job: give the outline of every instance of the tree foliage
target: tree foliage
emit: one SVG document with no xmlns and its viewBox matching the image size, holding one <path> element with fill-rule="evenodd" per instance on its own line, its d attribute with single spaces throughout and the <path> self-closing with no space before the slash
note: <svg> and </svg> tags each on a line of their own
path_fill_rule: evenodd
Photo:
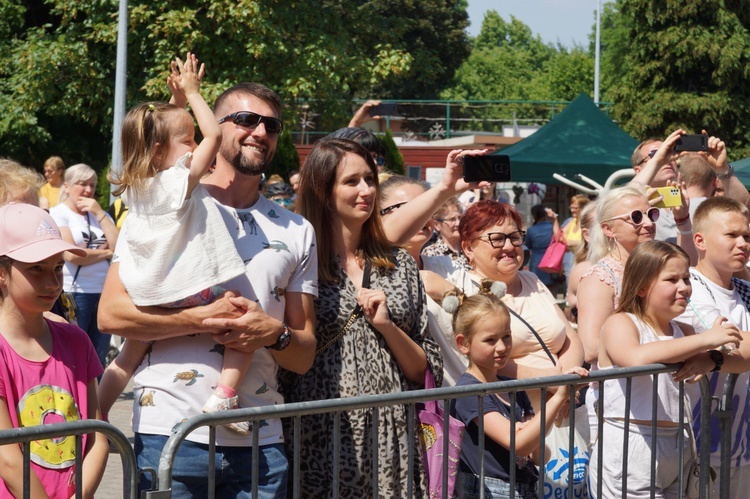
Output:
<svg viewBox="0 0 750 499">
<path fill-rule="evenodd" d="M 538 35 L 534 35 L 529 27 L 521 21 L 511 16 L 510 21 L 505 21 L 496 11 L 490 10 L 485 15 L 480 32 L 474 42 L 470 56 L 458 69 L 451 85 L 441 93 L 442 98 L 453 100 L 501 100 L 570 101 L 583 92 L 591 94 L 593 90 L 594 61 L 590 52 L 580 47 L 567 48 L 544 43 Z M 475 119 L 467 126 L 488 131 L 501 129 L 503 119 L 508 122 L 515 118 L 543 122 L 549 118 L 550 111 L 548 106 L 506 105 L 499 111 L 489 111 L 496 119 L 492 122 L 485 120 L 488 114 L 486 109 L 465 109 L 457 111 Z"/>
<path fill-rule="evenodd" d="M 750 154 L 750 136 L 747 126 L 750 115 L 750 98 L 746 90 L 750 85 L 750 3 L 746 0 L 691 0 L 656 2 L 644 0 L 618 0 L 612 7 L 608 24 L 611 30 L 604 39 L 606 57 L 603 61 L 603 71 L 610 72 L 607 99 L 614 101 L 614 112 L 629 132 L 637 137 L 662 136 L 679 127 L 695 132 L 705 129 L 711 134 L 722 137 L 736 156 Z"/>
<path fill-rule="evenodd" d="M 464 0 L 322 0 L 316 3 L 293 0 L 133 0 L 129 1 L 127 108 L 143 100 L 167 100 L 166 79 L 169 61 L 191 49 L 209 66 L 203 93 L 209 103 L 228 86 L 241 81 L 259 81 L 278 91 L 286 103 L 284 118 L 290 124 L 299 122 L 296 102 L 307 102 L 319 116 L 319 128 L 331 122 L 334 129 L 348 118 L 348 109 L 339 100 L 375 94 L 405 98 L 436 95 L 468 51 L 468 40 L 463 30 L 467 24 Z M 0 153 L 37 166 L 51 153 L 62 155 L 68 162 L 86 161 L 101 168 L 109 156 L 116 55 L 118 0 L 0 0 L 0 108 Z"/>
</svg>

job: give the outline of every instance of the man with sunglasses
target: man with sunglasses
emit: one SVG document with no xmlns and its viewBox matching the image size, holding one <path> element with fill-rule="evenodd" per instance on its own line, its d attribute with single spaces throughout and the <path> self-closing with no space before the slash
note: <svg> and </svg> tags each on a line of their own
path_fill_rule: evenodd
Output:
<svg viewBox="0 0 750 499">
<path fill-rule="evenodd" d="M 202 405 L 218 382 L 224 347 L 253 354 L 252 365 L 237 393 L 242 408 L 284 403 L 276 382 L 277 367 L 304 374 L 312 364 L 316 343 L 314 332 L 314 299 L 317 294 L 317 255 L 313 228 L 305 219 L 280 207 L 259 194 L 260 177 L 273 157 L 282 128 L 280 99 L 273 91 L 257 83 L 243 83 L 230 88 L 218 98 L 213 109 L 222 131 L 222 141 L 214 172 L 203 180 L 236 243 L 237 250 L 246 263 L 247 273 L 221 286 L 228 292 L 209 305 L 183 309 L 135 307 L 119 279 L 118 263 L 114 262 L 107 277 L 99 317 L 102 329 L 134 340 L 156 341 L 135 375 L 136 385 L 133 426 L 139 468 L 158 468 L 162 448 L 175 425 L 201 413 Z M 249 497 L 252 490 L 252 437 L 231 434 L 219 425 L 216 430 L 216 497 Z M 193 432 L 179 448 L 173 469 L 172 497 L 208 497 L 209 441 L 208 427 Z M 259 493 L 261 497 L 285 497 L 288 469 L 280 420 L 266 420 L 259 427 Z M 128 258 L 126 244 L 117 245 L 117 258 Z M 143 395 L 149 395 L 149 405 L 137 403 Z M 149 478 L 143 478 L 141 488 L 151 486 Z"/>
</svg>

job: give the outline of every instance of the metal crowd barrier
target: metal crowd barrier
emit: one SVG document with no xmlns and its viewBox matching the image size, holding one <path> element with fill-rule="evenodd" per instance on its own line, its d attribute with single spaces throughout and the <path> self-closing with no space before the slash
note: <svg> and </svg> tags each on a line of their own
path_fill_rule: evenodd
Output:
<svg viewBox="0 0 750 499">
<path fill-rule="evenodd" d="M 408 411 L 407 435 L 410 442 L 414 442 L 414 432 L 418 431 L 415 415 L 415 403 L 436 400 L 442 401 L 448 407 L 451 399 L 469 396 L 479 396 L 479 411 L 483 412 L 482 397 L 487 394 L 509 393 L 512 398 L 517 391 L 545 390 L 552 386 L 581 384 L 582 378 L 575 375 L 556 376 L 475 385 L 316 401 L 252 408 L 245 408 L 232 411 L 200 415 L 186 420 L 176 428 L 164 446 L 160 460 L 156 485 L 157 489 L 145 493 L 146 498 L 157 499 L 171 497 L 171 474 L 179 446 L 191 432 L 200 427 L 209 426 L 210 443 L 209 448 L 208 490 L 210 499 L 215 496 L 215 427 L 229 422 L 248 421 L 254 422 L 263 419 L 292 418 L 293 432 L 293 459 L 291 496 L 300 498 L 301 490 L 299 460 L 301 416 L 324 413 L 339 413 L 355 409 L 372 409 L 374 422 L 372 440 L 375 451 L 377 446 L 377 407 L 406 404 Z M 701 416 L 701 435 L 710 435 L 710 417 L 713 403 L 717 402 L 717 415 L 721 418 L 722 438 L 722 464 L 720 472 L 720 497 L 728 498 L 731 415 L 731 401 L 736 375 L 730 375 L 725 385 L 725 394 L 719 399 L 711 396 L 707 380 L 702 378 L 700 385 L 702 395 Z M 626 378 L 626 396 L 629 404 L 633 376 L 654 375 L 654 383 L 658 375 L 669 375 L 678 369 L 678 364 L 655 364 L 644 366 L 593 371 L 585 381 L 590 382 Z M 252 475 L 253 481 L 253 497 L 258 497 L 258 433 L 253 431 Z M 700 498 L 708 497 L 711 485 L 708 466 L 700 466 Z M 702 438 L 698 454 L 701 463 L 710 463 L 710 438 Z M 574 454 L 569 452 L 567 497 L 572 497 L 574 462 Z M 340 444 L 337 435 L 332 435 L 334 446 L 333 460 L 334 476 L 338 476 Z M 408 477 L 414 477 L 414 445 L 410 445 L 408 451 Z M 378 465 L 376 459 L 373 465 L 373 497 L 378 497 L 377 482 Z M 601 468 L 603 438 L 597 438 L 594 444 L 599 446 L 598 462 L 589 464 Z M 540 462 L 544 462 L 545 430 L 544 425 L 540 442 Z M 651 459 L 651 491 L 655 488 L 655 457 Z M 544 497 L 544 473 L 540 473 L 538 492 L 540 498 Z M 652 449 L 656 439 L 655 402 L 652 429 Z M 682 491 L 687 479 L 680 468 L 678 480 Z M 679 432 L 680 462 L 682 458 L 683 432 Z M 602 382 L 600 389 L 600 403 L 607 395 Z M 447 479 L 448 463 L 445 459 L 443 471 L 444 483 Z M 681 404 L 680 416 L 683 422 L 687 421 L 684 411 L 685 404 Z M 630 422 L 626 413 L 624 419 L 626 438 Z M 575 406 L 575 391 L 571 389 L 571 407 Z M 571 411 L 571 427 L 575 427 L 575 411 Z M 444 439 L 444 455 L 448 455 L 448 439 Z M 333 427 L 337 433 L 340 429 L 338 416 Z M 483 418 L 479 418 L 479 431 L 483 433 Z M 596 490 L 601 490 L 601 473 L 598 473 L 598 485 Z M 684 397 L 684 385 L 680 382 L 680 397 Z M 627 476 L 627 459 L 625 459 L 623 476 Z M 602 427 L 603 415 L 599 412 L 598 423 Z M 516 420 L 514 415 L 511 420 L 511 428 L 515 428 Z M 515 472 L 511 471 L 511 484 L 515 483 Z M 573 447 L 573 432 L 571 432 L 569 449 Z M 623 483 L 623 498 L 626 498 L 626 483 Z M 480 479 L 485 478 L 483 461 Z M 515 462 L 515 453 L 511 452 L 511 462 Z M 443 424 L 448 425 L 448 410 Z M 655 388 L 654 403 L 659 394 Z M 409 489 L 408 496 L 413 497 L 413 490 Z M 511 498 L 516 493 L 511 486 Z M 338 497 L 338 490 L 334 490 L 334 498 Z M 545 409 L 542 404 L 542 422 Z M 627 442 L 624 452 L 627 457 Z M 514 440 L 511 435 L 511 447 Z"/>
<path fill-rule="evenodd" d="M 82 499 L 82 464 L 83 460 L 82 441 L 82 435 L 95 432 L 105 435 L 115 447 L 122 459 L 123 475 L 123 498 L 136 499 L 138 477 L 135 454 L 127 437 L 115 426 L 100 420 L 82 420 L 53 424 L 9 429 L 0 431 L 0 445 L 22 443 L 23 456 L 23 479 L 24 499 L 30 499 L 30 443 L 34 441 L 75 436 L 76 454 L 75 463 L 76 475 L 76 499 Z"/>
</svg>

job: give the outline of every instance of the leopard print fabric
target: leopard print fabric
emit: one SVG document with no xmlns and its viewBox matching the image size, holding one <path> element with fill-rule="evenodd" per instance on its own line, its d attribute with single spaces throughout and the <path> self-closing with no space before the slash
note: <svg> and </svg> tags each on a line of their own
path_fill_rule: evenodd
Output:
<svg viewBox="0 0 750 499">
<path fill-rule="evenodd" d="M 383 337 L 360 316 L 352 325 L 347 333 L 315 358 L 312 368 L 304 376 L 282 371 L 280 375 L 280 389 L 287 402 L 294 402 L 390 393 L 419 388 L 406 380 Z M 372 497 L 373 461 L 373 412 L 364 408 L 339 414 L 341 425 L 339 476 L 333 477 L 334 414 L 323 414 L 301 417 L 300 469 L 302 497 L 323 498 L 333 496 L 332 487 L 339 486 L 340 498 Z M 392 321 L 424 349 L 438 387 L 442 379 L 442 361 L 437 344 L 428 335 L 426 299 L 416 264 L 407 251 L 399 250 L 394 255 L 396 268 L 383 274 L 376 270 L 371 271 L 371 288 L 384 290 Z M 407 437 L 407 407 L 402 405 L 378 408 L 377 446 L 378 458 L 378 495 L 384 498 L 407 497 L 407 455 L 409 444 Z M 316 332 L 318 345 L 324 345 L 341 331 L 356 306 L 356 286 L 340 271 L 340 284 L 320 283 L 319 296 L 315 301 L 317 324 Z M 417 434 L 415 430 L 414 489 L 415 497 L 426 497 L 426 486 Z M 285 421 L 285 437 L 290 470 L 294 469 L 294 454 L 291 421 Z M 419 425 L 415 417 L 415 429 Z"/>
</svg>

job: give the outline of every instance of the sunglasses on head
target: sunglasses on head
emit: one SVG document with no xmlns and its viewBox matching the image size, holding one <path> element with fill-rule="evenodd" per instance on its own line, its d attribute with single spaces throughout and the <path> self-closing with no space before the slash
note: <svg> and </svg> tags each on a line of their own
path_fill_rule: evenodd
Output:
<svg viewBox="0 0 750 499">
<path fill-rule="evenodd" d="M 231 121 L 236 125 L 253 129 L 263 122 L 267 133 L 275 135 L 280 133 L 284 127 L 282 123 L 278 118 L 264 116 L 248 111 L 241 111 L 239 112 L 232 113 L 220 119 L 217 123 L 221 124 L 227 121 Z"/>
<path fill-rule="evenodd" d="M 617 216 L 611 218 L 605 221 L 621 219 L 634 225 L 639 226 L 644 223 L 644 216 L 646 217 L 653 223 L 657 222 L 660 216 L 660 212 L 658 208 L 652 207 L 645 212 L 637 210 L 633 210 L 631 213 Z"/>
<path fill-rule="evenodd" d="M 382 216 L 392 212 L 397 209 L 406 204 L 408 202 L 400 202 L 380 210 L 380 215 Z"/>
</svg>

